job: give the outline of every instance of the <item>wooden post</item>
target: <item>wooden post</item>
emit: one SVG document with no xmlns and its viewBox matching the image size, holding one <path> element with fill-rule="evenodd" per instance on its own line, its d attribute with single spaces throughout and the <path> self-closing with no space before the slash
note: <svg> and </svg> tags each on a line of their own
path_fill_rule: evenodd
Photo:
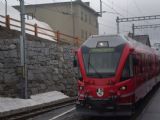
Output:
<svg viewBox="0 0 160 120">
<path fill-rule="evenodd" d="M 35 33 L 36 38 L 38 35 L 38 28 L 37 24 L 34 25 Z"/>
<path fill-rule="evenodd" d="M 6 26 L 9 30 L 10 28 L 10 16 L 8 15 L 7 14 L 5 18 L 6 20 Z"/>
<path fill-rule="evenodd" d="M 61 42 L 60 41 L 60 32 L 58 30 L 56 33 L 57 43 Z"/>
<path fill-rule="evenodd" d="M 79 44 L 79 38 L 77 37 L 75 38 L 76 42 L 76 45 L 78 48 Z"/>
</svg>

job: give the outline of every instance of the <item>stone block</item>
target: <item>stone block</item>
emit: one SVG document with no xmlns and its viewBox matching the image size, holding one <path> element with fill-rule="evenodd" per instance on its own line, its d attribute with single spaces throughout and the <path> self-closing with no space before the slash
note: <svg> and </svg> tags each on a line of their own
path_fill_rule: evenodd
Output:
<svg viewBox="0 0 160 120">
<path fill-rule="evenodd" d="M 53 77 L 54 82 L 55 81 L 58 81 L 59 79 L 58 75 L 55 74 Z"/>
<path fill-rule="evenodd" d="M 61 91 L 66 89 L 65 85 L 63 84 L 59 84 L 61 85 L 57 85 L 56 88 L 58 91 Z"/>
<path fill-rule="evenodd" d="M 46 58 L 43 56 L 37 56 L 38 61 L 46 61 Z"/>
<path fill-rule="evenodd" d="M 40 87 L 39 88 L 43 90 L 45 90 L 47 88 L 45 84 L 40 84 Z"/>
<path fill-rule="evenodd" d="M 34 74 L 30 69 L 28 72 L 28 78 L 29 80 L 33 80 L 35 77 L 34 78 Z"/>
<path fill-rule="evenodd" d="M 59 73 L 59 69 L 58 68 L 54 68 L 54 73 L 58 74 Z"/>
<path fill-rule="evenodd" d="M 43 48 L 43 54 L 46 55 L 44 56 L 49 55 L 49 48 Z"/>
<path fill-rule="evenodd" d="M 1 70 L 4 66 L 4 64 L 0 63 L 0 68 Z"/>
<path fill-rule="evenodd" d="M 32 88 L 31 90 L 31 94 L 34 95 L 34 94 L 38 94 L 38 88 Z"/>
<path fill-rule="evenodd" d="M 4 88 L 2 84 L 0 84 L 0 92 L 1 94 L 4 90 Z"/>
<path fill-rule="evenodd" d="M 8 51 L 9 57 L 18 57 L 18 54 L 16 49 L 12 50 L 10 50 Z"/>
<path fill-rule="evenodd" d="M 53 78 L 52 74 L 48 73 L 47 73 L 45 74 L 44 75 L 46 80 L 52 80 Z"/>
<path fill-rule="evenodd" d="M 9 44 L 9 49 L 14 50 L 12 49 L 16 49 L 16 45 L 15 44 L 11 44 L 10 46 Z"/>
</svg>

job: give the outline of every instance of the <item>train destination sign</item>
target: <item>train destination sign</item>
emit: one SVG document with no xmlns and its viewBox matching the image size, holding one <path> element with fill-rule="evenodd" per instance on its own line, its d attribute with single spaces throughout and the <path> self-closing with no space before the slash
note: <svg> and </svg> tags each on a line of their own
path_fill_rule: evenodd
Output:
<svg viewBox="0 0 160 120">
<path fill-rule="evenodd" d="M 115 52 L 115 48 L 91 48 L 90 51 L 91 53 L 98 52 Z"/>
</svg>

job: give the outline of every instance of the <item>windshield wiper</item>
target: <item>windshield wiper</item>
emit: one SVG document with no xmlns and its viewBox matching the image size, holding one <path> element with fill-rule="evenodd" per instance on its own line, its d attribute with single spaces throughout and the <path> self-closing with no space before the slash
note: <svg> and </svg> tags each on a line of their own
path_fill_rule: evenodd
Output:
<svg viewBox="0 0 160 120">
<path fill-rule="evenodd" d="M 115 73 L 113 72 L 109 73 L 105 73 L 106 78 L 107 77 L 111 77 L 115 75 Z"/>
<path fill-rule="evenodd" d="M 102 76 L 95 68 L 90 62 L 90 54 L 89 52 L 88 65 L 88 74 L 89 72 L 89 66 L 91 66 L 93 70 L 94 70 L 96 74 L 99 78 L 104 78 Z"/>
</svg>

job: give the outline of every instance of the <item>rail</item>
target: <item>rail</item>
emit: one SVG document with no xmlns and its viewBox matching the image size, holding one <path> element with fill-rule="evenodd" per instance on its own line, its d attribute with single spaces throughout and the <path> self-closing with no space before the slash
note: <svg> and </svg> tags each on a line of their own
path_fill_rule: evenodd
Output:
<svg viewBox="0 0 160 120">
<path fill-rule="evenodd" d="M 50 29 L 44 28 L 37 25 L 39 24 L 35 23 L 36 24 L 25 23 L 26 29 L 25 27 L 26 33 L 27 33 L 31 34 L 37 37 L 45 36 L 55 40 L 56 40 L 58 45 L 60 42 L 64 42 L 75 45 L 75 46 L 79 46 L 80 42 L 80 39 L 77 37 L 73 36 L 63 33 L 62 33 L 59 31 L 54 31 Z M 21 28 L 21 21 L 10 17 L 9 15 L 3 16 L 4 15 L 0 15 L 0 25 L 2 25 L 7 28 L 9 29 L 13 28 L 11 29 L 15 28 L 20 30 Z"/>
</svg>

